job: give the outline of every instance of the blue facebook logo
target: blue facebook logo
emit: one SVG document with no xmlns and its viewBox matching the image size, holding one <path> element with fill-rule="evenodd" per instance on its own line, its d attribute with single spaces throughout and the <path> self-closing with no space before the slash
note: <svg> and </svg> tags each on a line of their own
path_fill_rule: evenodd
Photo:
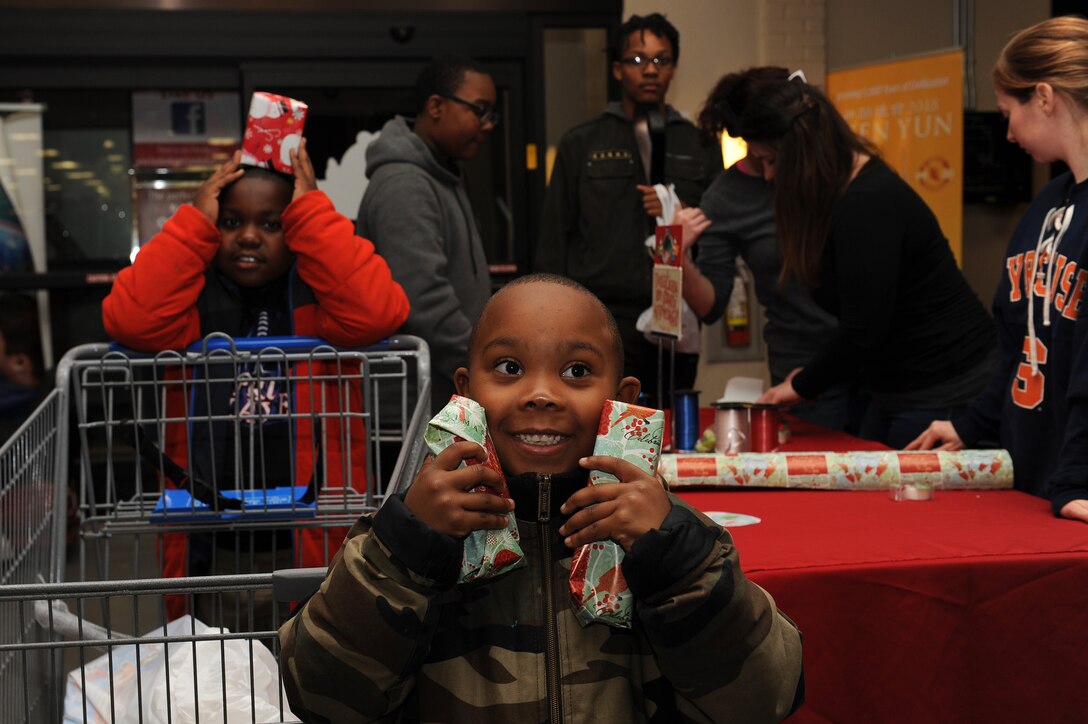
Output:
<svg viewBox="0 0 1088 724">
<path fill-rule="evenodd" d="M 205 135 L 205 104 L 201 102 L 172 102 L 171 107 L 172 130 L 175 135 Z"/>
</svg>

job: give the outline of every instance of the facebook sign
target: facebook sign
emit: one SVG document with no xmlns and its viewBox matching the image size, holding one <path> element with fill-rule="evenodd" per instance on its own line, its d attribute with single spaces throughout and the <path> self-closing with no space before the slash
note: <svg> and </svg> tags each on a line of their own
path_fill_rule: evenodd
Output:
<svg viewBox="0 0 1088 724">
<path fill-rule="evenodd" d="M 206 133 L 205 127 L 206 121 L 205 104 L 201 102 L 179 101 L 171 103 L 172 130 L 174 135 L 202 135 Z"/>
</svg>

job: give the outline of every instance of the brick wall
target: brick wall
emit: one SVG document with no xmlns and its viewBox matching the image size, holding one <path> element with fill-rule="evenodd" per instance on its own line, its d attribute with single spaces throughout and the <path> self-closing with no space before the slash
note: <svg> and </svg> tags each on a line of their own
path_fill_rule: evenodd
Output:
<svg viewBox="0 0 1088 724">
<path fill-rule="evenodd" d="M 760 0 L 758 21 L 760 64 L 784 66 L 792 70 L 803 69 L 810 83 L 821 86 L 825 85 L 826 71 L 826 0 Z"/>
</svg>

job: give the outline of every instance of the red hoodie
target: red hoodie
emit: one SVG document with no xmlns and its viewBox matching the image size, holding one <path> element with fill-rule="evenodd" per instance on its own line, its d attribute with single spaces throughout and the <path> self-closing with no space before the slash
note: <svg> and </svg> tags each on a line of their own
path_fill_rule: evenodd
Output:
<svg viewBox="0 0 1088 724">
<path fill-rule="evenodd" d="M 355 235 L 352 221 L 337 212 L 324 192 L 314 190 L 296 199 L 285 209 L 282 219 L 288 248 L 295 254 L 294 268 L 302 284 L 295 283 L 291 296 L 293 333 L 300 336 L 316 336 L 344 348 L 369 345 L 394 333 L 408 317 L 408 298 L 371 242 Z M 194 206 L 184 204 L 137 256 L 133 265 L 121 271 L 103 305 L 104 326 L 111 338 L 130 348 L 142 351 L 181 349 L 217 330 L 215 319 L 201 319 L 201 301 L 205 291 L 206 273 L 219 248 L 221 237 L 215 225 Z M 311 424 L 304 418 L 310 403 L 307 384 L 294 384 L 292 405 L 295 416 L 295 484 L 307 484 L 314 468 Z M 327 452 L 321 466 L 328 471 L 325 487 L 341 485 L 342 455 L 339 422 L 334 416 L 325 423 Z M 300 565 L 315 566 L 327 564 L 323 529 L 301 529 L 295 558 Z M 164 535 L 164 576 L 178 576 L 186 574 L 187 540 L 183 534 Z M 361 491 L 365 486 L 365 429 L 356 421 L 349 430 L 352 485 Z M 186 425 L 171 425 L 166 433 L 166 449 L 172 460 L 186 468 L 188 438 Z M 179 393 L 167 401 L 167 416 L 183 413 L 185 402 Z M 343 529 L 329 532 L 328 557 L 339 548 Z M 292 376 L 303 381 L 311 372 L 301 363 L 294 365 Z M 352 410 L 360 410 L 360 390 L 353 390 Z M 335 374 L 335 368 L 319 369 L 316 363 L 314 375 Z"/>
</svg>

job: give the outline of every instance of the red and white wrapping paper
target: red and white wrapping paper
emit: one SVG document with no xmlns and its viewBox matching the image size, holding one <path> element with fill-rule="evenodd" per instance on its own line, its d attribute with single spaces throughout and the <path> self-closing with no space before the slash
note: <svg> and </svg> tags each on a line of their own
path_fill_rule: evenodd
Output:
<svg viewBox="0 0 1088 724">
<path fill-rule="evenodd" d="M 269 168 L 283 173 L 292 174 L 290 151 L 297 150 L 301 142 L 308 106 L 303 102 L 283 96 L 262 92 L 255 92 L 252 97 L 247 124 L 243 138 L 241 164 Z"/>
<path fill-rule="evenodd" d="M 1011 458 L 1006 450 L 909 451 L 878 451 L 710 454 L 679 454 L 662 456 L 658 472 L 674 487 L 756 487 L 852 490 L 880 490 L 903 484 L 927 485 L 940 489 L 1009 489 L 1013 487 L 1013 472 Z"/>
</svg>

